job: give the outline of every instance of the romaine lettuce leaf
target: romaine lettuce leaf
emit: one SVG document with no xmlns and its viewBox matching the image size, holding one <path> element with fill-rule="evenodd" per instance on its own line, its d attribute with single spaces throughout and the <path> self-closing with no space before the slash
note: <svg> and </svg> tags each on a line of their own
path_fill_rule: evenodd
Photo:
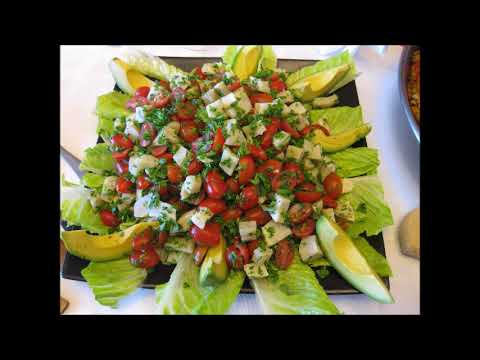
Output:
<svg viewBox="0 0 480 360">
<path fill-rule="evenodd" d="M 128 295 L 138 288 L 139 285 L 143 283 L 147 275 L 146 269 L 138 268 L 131 265 L 128 258 L 104 262 L 90 262 L 88 266 L 81 271 L 82 276 L 83 276 L 92 290 L 95 297 L 96 301 L 103 305 L 116 308 L 120 299 Z"/>
<path fill-rule="evenodd" d="M 103 185 L 104 179 L 105 181 L 105 176 L 93 173 L 86 173 L 82 178 L 82 183 L 86 186 L 93 189 L 101 189 Z"/>
<path fill-rule="evenodd" d="M 386 258 L 375 250 L 369 243 L 365 238 L 360 236 L 352 239 L 355 245 L 362 254 L 370 266 L 379 276 L 383 277 L 387 277 L 392 276 L 392 271 L 390 267 Z"/>
<path fill-rule="evenodd" d="M 174 75 L 180 73 L 185 74 L 184 71 L 174 66 L 169 64 L 160 58 L 153 55 L 137 49 L 129 49 L 125 55 L 125 62 L 129 64 L 132 68 L 144 74 L 153 78 L 163 80 L 170 81 Z"/>
<path fill-rule="evenodd" d="M 340 314 L 334 303 L 330 300 L 318 281 L 312 269 L 301 261 L 297 251 L 296 252 L 292 264 L 285 270 L 278 270 L 278 279 L 274 282 L 272 278 L 260 279 L 252 279 L 250 280 L 255 290 L 257 298 L 263 309 L 266 314 Z"/>
<path fill-rule="evenodd" d="M 106 94 L 102 95 L 97 98 L 96 107 L 96 114 L 101 118 L 112 120 L 118 117 L 127 116 L 133 113 L 127 109 L 126 105 L 131 96 L 117 91 L 113 91 Z M 112 127 L 113 129 L 113 122 Z"/>
<path fill-rule="evenodd" d="M 262 55 L 259 62 L 258 71 L 269 69 L 270 70 L 275 70 L 277 65 L 277 58 L 272 46 L 270 45 L 266 45 L 262 46 Z"/>
<path fill-rule="evenodd" d="M 344 86 L 350 82 L 354 80 L 357 75 L 354 61 L 349 52 L 347 51 L 337 55 L 325 60 L 320 61 L 313 65 L 305 67 L 289 75 L 286 81 L 287 87 L 290 87 L 300 80 L 304 79 L 306 77 L 314 74 L 320 72 L 345 64 L 349 64 L 350 68 L 346 75 L 327 93 L 329 94 L 334 92 L 338 89 Z"/>
<path fill-rule="evenodd" d="M 115 162 L 112 156 L 112 152 L 110 151 L 109 146 L 105 143 L 101 143 L 85 150 L 85 155 L 79 167 L 80 171 L 90 171 L 94 173 L 102 175 L 108 172 L 113 172 L 114 170 Z"/>
<path fill-rule="evenodd" d="M 335 135 L 342 132 L 356 128 L 360 126 L 364 123 L 362 114 L 362 110 L 360 106 L 354 107 L 343 106 L 341 107 L 336 107 L 324 109 L 312 110 L 309 113 L 311 122 L 316 123 L 320 119 L 324 119 L 330 128 L 331 135 Z"/>
<path fill-rule="evenodd" d="M 89 200 L 90 191 L 83 186 L 66 181 L 62 175 L 61 198 L 61 218 L 71 225 L 81 226 L 85 230 L 102 235 L 108 233 L 109 228 L 103 224 L 99 216 L 93 208 Z"/>
<path fill-rule="evenodd" d="M 231 70 L 233 63 L 238 52 L 241 48 L 242 47 L 238 47 L 235 45 L 230 45 L 226 47 L 224 54 L 222 58 L 224 64 Z"/>
<path fill-rule="evenodd" d="M 194 263 L 191 255 L 181 253 L 177 259 L 177 264 L 171 275 L 169 282 L 156 287 L 156 293 L 157 313 L 162 314 L 224 314 L 228 310 L 235 300 L 243 284 L 245 275 L 243 271 L 231 271 L 225 282 L 215 287 L 201 287 L 199 284 L 199 268 Z"/>
<path fill-rule="evenodd" d="M 329 156 L 335 164 L 336 168 L 336 173 L 343 178 L 349 178 L 364 175 L 374 175 L 380 163 L 378 156 L 378 150 L 365 147 L 360 147 L 356 148 L 349 148 L 335 153 L 329 154 Z"/>
<path fill-rule="evenodd" d="M 384 199 L 383 188 L 379 179 L 375 176 L 363 176 L 349 179 L 354 183 L 352 191 L 343 195 L 351 204 L 355 211 L 355 217 L 356 221 L 348 228 L 347 233 L 352 237 L 356 237 L 366 231 L 367 236 L 375 235 L 381 232 L 383 228 L 393 224 L 393 219 L 390 208 Z"/>
</svg>

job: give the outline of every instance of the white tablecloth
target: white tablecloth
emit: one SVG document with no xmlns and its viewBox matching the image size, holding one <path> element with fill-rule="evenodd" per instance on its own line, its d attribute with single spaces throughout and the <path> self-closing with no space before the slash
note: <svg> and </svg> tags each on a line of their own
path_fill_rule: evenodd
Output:
<svg viewBox="0 0 480 360">
<path fill-rule="evenodd" d="M 419 261 L 403 256 L 400 251 L 398 241 L 398 226 L 402 218 L 412 209 L 419 206 L 419 145 L 409 127 L 402 108 L 397 84 L 398 66 L 401 50 L 401 46 L 389 46 L 383 54 L 374 47 L 361 46 L 355 56 L 357 68 L 362 75 L 356 80 L 359 96 L 365 120 L 373 124 L 373 130 L 367 137 L 369 146 L 379 149 L 381 162 L 379 174 L 384 186 L 385 196 L 391 208 L 395 225 L 388 227 L 383 232 L 387 257 L 395 274 L 390 280 L 392 294 L 396 302 L 391 305 L 378 304 L 363 295 L 338 295 L 330 297 L 345 314 L 418 314 L 420 310 Z M 61 46 L 61 144 L 80 159 L 84 149 L 95 144 L 97 137 L 95 132 L 97 121 L 94 112 L 96 97 L 111 90 L 115 84 L 107 65 L 111 58 L 120 54 L 121 48 L 113 46 Z M 154 304 L 154 290 L 139 289 L 132 295 L 121 301 L 119 309 L 114 310 L 96 303 L 86 283 L 68 280 L 60 278 L 61 295 L 71 302 L 65 314 L 151 314 Z M 221 56 L 225 46 L 140 46 L 159 56 Z M 318 59 L 319 49 L 312 46 L 273 46 L 279 58 Z M 230 310 L 230 314 L 262 314 L 254 295 L 241 294 Z M 66 177 L 73 180 L 78 179 L 65 162 L 61 159 L 61 168 Z"/>
</svg>

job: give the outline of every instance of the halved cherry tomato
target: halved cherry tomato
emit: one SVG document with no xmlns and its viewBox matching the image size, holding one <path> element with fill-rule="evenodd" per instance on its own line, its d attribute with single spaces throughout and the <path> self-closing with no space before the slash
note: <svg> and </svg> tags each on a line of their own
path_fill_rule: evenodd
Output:
<svg viewBox="0 0 480 360">
<path fill-rule="evenodd" d="M 323 197 L 323 207 L 328 208 L 335 208 L 337 207 L 337 203 L 336 200 L 327 195 L 328 196 Z"/>
<path fill-rule="evenodd" d="M 122 149 L 131 149 L 134 145 L 132 141 L 124 135 L 122 134 L 117 134 L 113 136 L 111 140 L 113 144 L 121 148 Z"/>
<path fill-rule="evenodd" d="M 171 96 L 169 95 L 166 96 L 162 94 L 162 95 L 159 94 L 154 97 L 152 101 L 152 104 L 154 108 L 163 108 L 167 106 L 171 101 Z"/>
<path fill-rule="evenodd" d="M 274 73 L 270 76 L 270 80 L 273 81 L 279 80 L 279 75 L 278 73 Z"/>
<path fill-rule="evenodd" d="M 145 97 L 145 98 L 147 97 L 149 92 L 150 92 L 150 87 L 146 86 L 141 87 L 137 88 L 134 95 L 136 96 Z"/>
<path fill-rule="evenodd" d="M 161 156 L 163 154 L 167 152 L 168 148 L 166 145 L 161 145 L 153 147 L 150 150 L 152 155 L 157 158 Z"/>
<path fill-rule="evenodd" d="M 120 224 L 120 220 L 118 219 L 116 215 L 114 215 L 111 211 L 107 210 L 102 210 L 99 212 L 100 218 L 103 224 L 109 227 L 115 227 L 119 225 Z"/>
<path fill-rule="evenodd" d="M 243 243 L 237 243 L 236 245 L 240 252 L 240 254 L 243 259 L 243 261 L 244 265 L 249 263 L 251 258 L 251 255 L 247 244 Z"/>
<path fill-rule="evenodd" d="M 310 217 L 313 212 L 313 208 L 311 204 L 309 203 L 295 203 L 288 211 L 288 215 L 290 222 L 294 224 L 298 224 L 303 222 L 309 217 Z"/>
<path fill-rule="evenodd" d="M 225 259 L 226 257 L 227 266 L 231 269 L 236 269 L 240 270 L 242 269 L 244 265 L 242 255 L 241 257 L 240 251 L 235 244 L 233 244 L 226 248 Z"/>
<path fill-rule="evenodd" d="M 203 166 L 202 162 L 201 162 L 194 157 L 193 158 L 190 163 L 187 170 L 189 175 L 195 175 L 199 173 L 203 168 Z"/>
<path fill-rule="evenodd" d="M 157 131 L 156 130 L 151 123 L 145 121 L 142 125 L 140 133 L 140 146 L 145 147 L 149 146 L 157 135 Z"/>
<path fill-rule="evenodd" d="M 228 85 L 227 84 L 227 88 L 229 89 L 229 91 L 233 92 L 241 87 L 240 81 L 238 80 Z"/>
<path fill-rule="evenodd" d="M 295 192 L 295 199 L 300 202 L 311 203 L 315 202 L 321 199 L 323 195 L 319 192 L 313 191 L 297 191 L 299 192 Z"/>
<path fill-rule="evenodd" d="M 242 214 L 242 210 L 238 208 L 229 208 L 220 214 L 222 217 L 224 221 L 236 220 L 236 219 L 240 218 Z"/>
<path fill-rule="evenodd" d="M 280 174 L 276 175 L 272 178 L 272 182 L 271 183 L 273 191 L 277 191 L 281 188 L 287 188 L 292 191 L 297 187 L 299 179 L 298 178 L 295 172 L 286 171 L 282 171 Z"/>
<path fill-rule="evenodd" d="M 116 168 L 117 172 L 121 175 L 127 173 L 128 173 L 129 170 L 128 165 L 128 161 L 122 160 L 116 162 Z"/>
<path fill-rule="evenodd" d="M 250 99 L 252 103 L 269 103 L 273 101 L 273 97 L 271 95 L 264 93 L 258 93 L 250 96 Z"/>
<path fill-rule="evenodd" d="M 198 138 L 200 137 L 197 127 L 194 121 L 183 121 L 181 122 L 180 133 L 181 137 L 187 142 L 190 143 L 194 141 Z"/>
<path fill-rule="evenodd" d="M 205 80 L 207 78 L 205 74 L 202 71 L 200 67 L 195 67 L 194 70 L 195 74 L 202 80 Z"/>
<path fill-rule="evenodd" d="M 155 267 L 160 261 L 160 259 L 157 253 L 153 247 L 149 246 L 140 251 L 134 249 L 130 255 L 130 262 L 133 266 L 147 269 Z"/>
<path fill-rule="evenodd" d="M 253 254 L 255 250 L 258 246 L 258 240 L 254 239 L 256 240 L 252 240 L 247 243 L 248 245 L 248 246 L 250 253 L 251 257 L 253 257 Z"/>
<path fill-rule="evenodd" d="M 238 182 L 238 181 L 233 178 L 228 178 L 226 182 L 228 190 L 229 190 L 233 193 L 238 193 L 240 190 L 240 186 Z"/>
<path fill-rule="evenodd" d="M 302 223 L 293 227 L 292 230 L 293 233 L 296 237 L 301 238 L 308 236 L 314 233 L 315 227 L 315 221 L 311 218 L 309 218 Z"/>
<path fill-rule="evenodd" d="M 336 173 L 332 172 L 324 179 L 323 184 L 325 191 L 330 198 L 334 199 L 338 199 L 342 193 L 343 187 L 342 180 Z"/>
<path fill-rule="evenodd" d="M 159 186 L 158 188 L 158 192 L 160 195 L 164 195 L 168 194 L 168 187 L 166 186 Z"/>
<path fill-rule="evenodd" d="M 224 195 L 227 190 L 227 185 L 217 170 L 212 170 L 207 174 L 206 179 L 206 189 L 208 196 L 214 199 L 221 199 Z"/>
<path fill-rule="evenodd" d="M 131 149 L 125 149 L 125 150 L 118 152 L 112 152 L 112 157 L 117 161 L 124 160 L 128 158 L 128 155 Z"/>
<path fill-rule="evenodd" d="M 259 225 L 264 225 L 270 221 L 271 217 L 269 213 L 265 211 L 260 207 L 259 206 L 254 208 L 253 208 L 245 212 L 245 218 L 250 221 L 254 221 Z"/>
<path fill-rule="evenodd" d="M 173 159 L 173 154 L 169 153 L 165 153 L 156 157 L 159 159 L 165 159 L 167 163 L 172 163 Z"/>
<path fill-rule="evenodd" d="M 198 205 L 201 207 L 205 207 L 209 209 L 214 214 L 218 214 L 226 210 L 227 208 L 225 203 L 223 200 L 210 198 L 206 198 Z"/>
<path fill-rule="evenodd" d="M 132 243 L 132 248 L 139 251 L 145 248 L 146 246 L 151 244 L 153 237 L 153 233 L 152 229 L 149 227 L 142 232 L 133 238 Z"/>
<path fill-rule="evenodd" d="M 252 144 L 248 144 L 248 149 L 251 154 L 254 158 L 259 160 L 266 161 L 268 158 L 265 151 L 261 148 Z"/>
<path fill-rule="evenodd" d="M 225 139 L 222 132 L 222 129 L 219 127 L 216 131 L 212 146 L 212 149 L 218 154 L 222 152 L 225 141 Z"/>
<path fill-rule="evenodd" d="M 127 109 L 134 111 L 135 111 L 136 107 L 139 106 L 147 105 L 149 103 L 147 98 L 146 97 L 138 96 L 133 96 L 133 97 L 129 99 L 126 105 Z"/>
<path fill-rule="evenodd" d="M 273 136 L 275 135 L 278 130 L 280 122 L 279 119 L 275 118 L 271 118 L 271 122 L 270 124 L 266 126 L 266 130 L 262 136 L 261 146 L 264 150 L 265 149 L 269 148 L 272 144 L 273 140 Z"/>
<path fill-rule="evenodd" d="M 279 80 L 272 80 L 270 83 L 270 88 L 275 91 L 280 92 L 284 91 L 286 89 L 286 85 L 283 81 L 278 79 Z"/>
<path fill-rule="evenodd" d="M 280 123 L 279 128 L 284 131 L 291 135 L 293 138 L 297 139 L 301 137 L 300 133 L 289 124 L 287 120 L 282 120 Z"/>
<path fill-rule="evenodd" d="M 254 185 L 250 185 L 245 187 L 242 191 L 240 195 L 240 198 L 239 205 L 242 210 L 248 210 L 253 208 L 253 207 L 257 206 L 258 202 L 258 196 L 256 187 Z"/>
<path fill-rule="evenodd" d="M 183 175 L 181 170 L 177 165 L 171 164 L 167 164 L 167 175 L 169 182 L 176 184 L 176 183 L 180 183 L 183 179 Z"/>
<path fill-rule="evenodd" d="M 299 191 L 305 191 L 307 192 L 316 191 L 316 188 L 314 184 L 312 183 L 303 183 L 296 189 Z"/>
<path fill-rule="evenodd" d="M 194 258 L 194 261 L 195 265 L 200 266 L 202 263 L 208 250 L 208 247 L 206 246 L 196 246 L 193 254 Z"/>
<path fill-rule="evenodd" d="M 177 113 L 177 117 L 182 121 L 194 120 L 195 115 L 196 111 L 196 107 L 192 104 L 189 102 L 186 102 L 182 103 L 177 103 L 176 108 Z"/>
<path fill-rule="evenodd" d="M 138 177 L 137 178 L 136 182 L 137 186 L 137 189 L 139 189 L 141 190 L 149 188 L 152 184 L 145 176 L 141 175 Z"/>
<path fill-rule="evenodd" d="M 198 245 L 203 246 L 213 247 L 219 244 L 220 240 L 221 233 L 221 229 L 220 224 L 213 222 L 207 223 L 203 230 L 194 224 L 192 226 L 190 230 L 190 234 L 193 239 Z"/>
<path fill-rule="evenodd" d="M 133 183 L 130 181 L 123 177 L 119 177 L 116 184 L 116 188 L 117 192 L 122 193 L 132 193 L 136 190 L 135 189 L 134 183 Z"/>
<path fill-rule="evenodd" d="M 155 247 L 163 247 L 167 240 L 168 240 L 169 234 L 168 232 L 164 231 L 160 231 L 157 236 L 155 240 L 154 238 L 153 241 Z"/>
<path fill-rule="evenodd" d="M 275 252 L 275 262 L 278 268 L 284 270 L 288 268 L 292 262 L 294 257 L 294 253 L 288 240 L 284 239 L 285 240 L 280 241 L 277 246 Z"/>
<path fill-rule="evenodd" d="M 253 160 L 252 156 L 247 155 L 242 157 L 241 157 L 239 161 L 239 184 L 242 185 L 246 184 L 255 176 L 255 172 L 256 168 L 254 158 Z"/>
<path fill-rule="evenodd" d="M 268 177 L 269 177 L 280 174 L 281 171 L 283 166 L 282 162 L 279 161 L 274 159 L 269 159 L 263 163 L 259 166 L 258 165 L 257 172 L 259 173 L 263 173 Z"/>
<path fill-rule="evenodd" d="M 303 172 L 298 164 L 293 163 L 289 162 L 284 164 L 283 169 L 285 171 L 294 172 L 296 175 L 297 184 L 301 184 L 304 180 L 304 176 Z"/>
<path fill-rule="evenodd" d="M 305 136 L 313 130 L 315 129 L 319 129 L 323 131 L 326 136 L 330 136 L 328 129 L 318 124 L 315 124 L 307 126 L 300 131 L 301 136 Z"/>
</svg>

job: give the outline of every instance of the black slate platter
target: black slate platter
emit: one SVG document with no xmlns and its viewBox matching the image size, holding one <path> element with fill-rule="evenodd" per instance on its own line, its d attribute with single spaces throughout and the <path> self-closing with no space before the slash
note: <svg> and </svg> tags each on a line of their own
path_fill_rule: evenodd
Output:
<svg viewBox="0 0 480 360">
<path fill-rule="evenodd" d="M 353 288 L 330 266 L 330 275 L 325 279 L 319 281 L 328 294 L 356 294 L 360 292 Z M 81 270 L 87 266 L 89 262 L 67 253 L 65 259 L 62 270 L 62 274 L 63 278 L 82 281 L 85 281 L 81 274 Z M 175 266 L 173 265 L 169 266 L 160 264 L 148 275 L 142 287 L 145 288 L 153 288 L 158 285 L 167 282 Z M 165 61 L 186 71 L 190 71 L 195 67 L 208 62 L 216 62 L 222 60 L 218 58 L 192 58 L 162 57 Z M 354 81 L 335 92 L 339 96 L 340 103 L 338 106 L 359 106 L 359 101 L 355 83 Z M 313 64 L 316 61 L 304 60 L 278 59 L 279 67 L 291 71 Z M 376 249 L 379 253 L 385 256 L 384 242 L 382 233 L 375 236 L 364 236 L 368 241 L 372 247 Z M 248 279 L 246 279 L 240 293 L 253 293 L 254 291 L 250 285 Z M 367 147 L 366 139 L 362 139 L 353 145 L 353 147 Z M 62 220 L 62 226 L 67 230 L 75 230 L 79 227 L 68 226 Z M 383 278 L 384 282 L 389 289 L 389 278 Z M 117 86 L 114 90 L 120 90 Z"/>
</svg>

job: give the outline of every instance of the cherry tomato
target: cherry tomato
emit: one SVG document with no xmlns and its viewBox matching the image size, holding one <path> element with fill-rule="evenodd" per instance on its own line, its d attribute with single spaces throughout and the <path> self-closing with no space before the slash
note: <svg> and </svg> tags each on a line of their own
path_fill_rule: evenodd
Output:
<svg viewBox="0 0 480 360">
<path fill-rule="evenodd" d="M 189 175 L 195 175 L 199 173 L 203 168 L 203 166 L 202 162 L 201 162 L 194 157 L 193 158 L 190 163 L 187 170 Z"/>
<path fill-rule="evenodd" d="M 151 153 L 153 156 L 158 158 L 163 154 L 167 152 L 168 148 L 166 145 L 159 145 L 161 146 L 156 146 L 151 148 Z"/>
<path fill-rule="evenodd" d="M 296 176 L 297 184 L 301 184 L 304 180 L 304 175 L 299 165 L 294 163 L 290 163 L 292 162 L 288 163 L 285 163 L 283 169 L 285 171 L 294 172 Z"/>
<path fill-rule="evenodd" d="M 310 235 L 314 233 L 315 227 L 315 221 L 311 218 L 306 219 L 304 222 L 293 227 L 292 226 L 292 231 L 295 236 L 299 238 L 302 238 Z"/>
<path fill-rule="evenodd" d="M 252 156 L 256 159 L 264 161 L 268 160 L 268 158 L 264 150 L 261 148 L 252 144 L 248 144 L 248 149 Z"/>
<path fill-rule="evenodd" d="M 128 110 L 135 111 L 136 107 L 139 106 L 147 105 L 149 103 L 147 98 L 146 97 L 138 96 L 133 96 L 133 97 L 129 99 L 126 105 Z"/>
<path fill-rule="evenodd" d="M 103 224 L 109 227 L 115 227 L 119 225 L 120 223 L 120 221 L 111 211 L 107 210 L 101 210 L 99 213 L 101 220 Z"/>
<path fill-rule="evenodd" d="M 177 117 L 182 121 L 194 120 L 195 115 L 196 111 L 196 107 L 192 104 L 190 102 L 187 102 L 183 103 L 177 103 L 176 108 L 177 113 Z"/>
<path fill-rule="evenodd" d="M 122 160 L 116 162 L 116 168 L 117 172 L 121 175 L 127 173 L 128 173 L 129 169 L 128 168 L 128 161 Z"/>
<path fill-rule="evenodd" d="M 133 183 L 125 178 L 123 177 L 119 177 L 116 184 L 116 188 L 117 192 L 122 193 L 133 193 L 135 188 Z"/>
<path fill-rule="evenodd" d="M 212 149 L 218 154 L 222 152 L 225 141 L 225 139 L 222 132 L 222 129 L 219 127 L 216 131 L 212 146 Z"/>
<path fill-rule="evenodd" d="M 322 198 L 322 194 L 320 192 L 312 191 L 299 191 L 295 193 L 295 199 L 300 202 L 310 203 L 314 203 Z"/>
<path fill-rule="evenodd" d="M 173 161 L 173 154 L 169 153 L 165 153 L 156 157 L 160 159 L 165 159 L 167 163 L 172 163 Z"/>
<path fill-rule="evenodd" d="M 229 89 L 229 91 L 233 92 L 240 88 L 241 86 L 240 81 L 238 80 L 228 85 L 227 84 L 227 88 Z"/>
<path fill-rule="evenodd" d="M 240 185 L 239 185 L 238 181 L 233 178 L 228 178 L 226 182 L 228 190 L 232 192 L 233 193 L 239 193 L 240 189 Z"/>
<path fill-rule="evenodd" d="M 202 80 L 205 80 L 207 78 L 205 74 L 202 71 L 200 67 L 195 67 L 194 70 L 195 74 Z"/>
<path fill-rule="evenodd" d="M 254 208 L 253 208 L 245 212 L 245 218 L 250 221 L 254 221 L 259 225 L 264 225 L 270 221 L 271 217 L 269 213 L 265 211 L 260 207 L 259 206 Z"/>
<path fill-rule="evenodd" d="M 280 174 L 281 171 L 283 166 L 282 162 L 273 159 L 269 159 L 263 163 L 257 168 L 257 172 L 262 173 L 263 173 L 268 177 L 269 177 Z"/>
<path fill-rule="evenodd" d="M 133 266 L 147 269 L 155 267 L 160 261 L 160 259 L 157 253 L 153 247 L 149 246 L 140 251 L 134 250 L 130 255 L 130 262 Z"/>
<path fill-rule="evenodd" d="M 299 132 L 303 136 L 305 136 L 313 130 L 315 129 L 319 129 L 323 131 L 326 136 L 330 136 L 330 132 L 324 127 L 318 124 L 315 124 L 307 126 Z"/>
<path fill-rule="evenodd" d="M 288 268 L 292 262 L 294 257 L 294 254 L 290 244 L 285 238 L 284 240 L 280 241 L 277 246 L 275 252 L 275 262 L 278 268 L 284 270 Z"/>
<path fill-rule="evenodd" d="M 134 145 L 132 141 L 124 135 L 122 134 L 117 134 L 113 136 L 111 140 L 113 144 L 123 149 L 131 149 Z"/>
<path fill-rule="evenodd" d="M 247 184 L 255 175 L 255 168 L 256 170 L 255 162 L 252 156 L 247 155 L 240 158 L 239 163 L 239 184 L 242 185 Z"/>
<path fill-rule="evenodd" d="M 274 73 L 270 76 L 270 80 L 273 81 L 279 80 L 279 78 L 280 78 L 278 73 Z"/>
<path fill-rule="evenodd" d="M 125 149 L 125 150 L 118 152 L 112 152 L 112 157 L 117 161 L 124 160 L 128 158 L 128 155 L 130 151 L 130 149 Z"/>
<path fill-rule="evenodd" d="M 149 227 L 133 238 L 132 242 L 132 248 L 139 251 L 145 248 L 146 246 L 151 244 L 153 236 L 153 232 L 151 228 Z"/>
<path fill-rule="evenodd" d="M 296 174 L 296 173 L 288 171 L 282 171 L 280 174 L 276 175 L 272 178 L 271 186 L 274 191 L 278 191 L 281 188 L 287 188 L 292 191 L 297 187 L 299 179 L 298 178 Z"/>
<path fill-rule="evenodd" d="M 210 198 L 206 198 L 198 205 L 201 207 L 205 207 L 209 209 L 214 214 L 218 214 L 226 210 L 227 208 L 225 202 L 222 200 Z"/>
<path fill-rule="evenodd" d="M 257 191 L 255 186 L 251 185 L 245 187 L 242 191 L 240 195 L 240 198 L 239 205 L 242 210 L 247 210 L 251 209 L 256 206 L 257 206 L 258 202 L 258 196 Z"/>
<path fill-rule="evenodd" d="M 221 233 L 221 229 L 220 224 L 212 222 L 205 225 L 204 229 L 202 229 L 197 226 L 193 224 L 190 230 L 190 234 L 193 239 L 198 245 L 203 246 L 213 247 L 219 244 L 220 240 Z"/>
<path fill-rule="evenodd" d="M 288 121 L 284 120 L 283 119 L 280 123 L 279 128 L 284 131 L 291 135 L 293 138 L 297 139 L 301 137 L 300 133 L 289 124 Z"/>
<path fill-rule="evenodd" d="M 241 255 L 240 251 L 236 245 L 234 244 L 233 244 L 228 247 L 227 247 L 225 256 L 227 264 L 230 269 L 235 269 L 239 270 L 243 269 L 244 264 L 243 262 L 243 258 Z"/>
<path fill-rule="evenodd" d="M 303 183 L 296 189 L 299 191 L 305 191 L 307 192 L 316 191 L 316 188 L 314 184 L 312 183 Z"/>
<path fill-rule="evenodd" d="M 194 261 L 195 265 L 200 266 L 202 263 L 208 250 L 208 247 L 206 246 L 196 246 L 193 254 L 194 258 Z"/>
<path fill-rule="evenodd" d="M 266 126 L 266 129 L 262 136 L 261 146 L 264 150 L 265 149 L 269 148 L 272 144 L 273 140 L 273 137 L 278 130 L 280 122 L 279 120 L 275 118 L 271 118 L 271 122 L 270 124 Z"/>
<path fill-rule="evenodd" d="M 169 235 L 169 233 L 165 231 L 160 231 L 158 234 L 157 238 L 155 240 L 155 246 L 160 248 L 163 247 L 168 239 Z"/>
<path fill-rule="evenodd" d="M 140 133 L 140 146 L 145 147 L 149 146 L 156 136 L 157 135 L 157 131 L 156 130 L 151 123 L 145 121 L 142 125 Z"/>
<path fill-rule="evenodd" d="M 186 142 L 190 143 L 194 141 L 198 138 L 200 137 L 197 127 L 194 121 L 182 121 L 181 124 L 180 130 L 180 134 L 182 138 Z"/>
<path fill-rule="evenodd" d="M 134 96 L 147 97 L 150 91 L 150 87 L 146 86 L 144 86 L 136 89 Z"/>
<path fill-rule="evenodd" d="M 145 176 L 141 175 L 138 177 L 137 178 L 136 182 L 137 186 L 137 189 L 139 189 L 141 190 L 149 188 L 152 184 Z"/>
<path fill-rule="evenodd" d="M 224 195 L 227 190 L 227 185 L 220 175 L 217 170 L 212 170 L 207 174 L 206 179 L 206 191 L 209 197 L 216 199 L 221 199 Z"/>
<path fill-rule="evenodd" d="M 160 186 L 158 189 L 158 193 L 161 195 L 165 195 L 168 194 L 168 187 L 166 186 Z"/>
<path fill-rule="evenodd" d="M 337 207 L 337 203 L 336 200 L 327 195 L 328 196 L 323 197 L 323 207 L 326 208 L 335 208 Z"/>
<path fill-rule="evenodd" d="M 244 243 L 237 243 L 237 247 L 239 250 L 240 254 L 243 259 L 243 265 L 250 263 L 251 255 L 248 245 Z M 243 266 L 242 267 L 243 269 Z"/>
<path fill-rule="evenodd" d="M 189 209 L 189 205 L 182 201 L 180 199 L 178 196 L 173 196 L 175 197 L 170 198 L 167 202 L 174 207 L 179 212 Z"/>
<path fill-rule="evenodd" d="M 264 93 L 258 93 L 250 96 L 250 99 L 252 103 L 269 103 L 273 101 L 273 97 L 271 95 Z"/>
<path fill-rule="evenodd" d="M 183 175 L 181 169 L 177 165 L 171 164 L 167 164 L 167 176 L 170 183 L 174 183 L 175 184 L 180 183 L 183 179 Z"/>
<path fill-rule="evenodd" d="M 253 254 L 255 250 L 258 246 L 258 240 L 254 239 L 256 240 L 252 240 L 247 243 L 248 245 L 248 246 L 250 253 L 251 257 L 253 257 Z"/>
<path fill-rule="evenodd" d="M 163 95 L 159 94 L 154 97 L 152 101 L 152 104 L 154 108 L 165 108 L 171 101 L 171 96 L 169 95 L 166 96 L 162 94 Z"/>
<path fill-rule="evenodd" d="M 270 83 L 270 88 L 275 91 L 280 92 L 284 91 L 286 89 L 286 85 L 283 81 L 278 79 L 279 80 L 272 80 Z"/>
<path fill-rule="evenodd" d="M 311 204 L 309 203 L 297 203 L 292 206 L 288 211 L 288 215 L 290 222 L 294 224 L 298 224 L 303 222 L 308 218 L 310 217 L 313 212 L 313 208 Z"/>
<path fill-rule="evenodd" d="M 341 196 L 343 188 L 342 181 L 342 180 L 336 173 L 332 172 L 324 179 L 323 184 L 325 191 L 330 198 L 337 199 Z"/>
<path fill-rule="evenodd" d="M 242 210 L 238 208 L 229 208 L 221 213 L 220 215 L 221 215 L 224 221 L 236 220 L 236 219 L 240 218 L 242 214 Z"/>
</svg>

